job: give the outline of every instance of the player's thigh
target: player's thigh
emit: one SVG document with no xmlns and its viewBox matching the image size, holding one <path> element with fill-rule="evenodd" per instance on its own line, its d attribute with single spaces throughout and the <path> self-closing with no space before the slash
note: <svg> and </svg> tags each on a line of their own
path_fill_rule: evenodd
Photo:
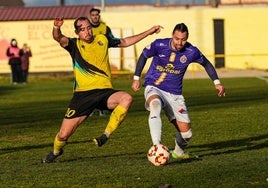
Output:
<svg viewBox="0 0 268 188">
<path fill-rule="evenodd" d="M 146 108 L 149 108 L 149 105 L 152 100 L 157 98 L 161 100 L 162 99 L 158 96 L 160 95 L 155 94 L 153 95 L 152 95 L 146 100 L 145 104 Z"/>
<path fill-rule="evenodd" d="M 190 123 L 190 119 L 189 116 L 185 102 L 184 97 L 181 95 L 167 95 L 169 96 L 165 96 L 165 101 L 166 105 L 164 110 L 170 121 L 172 121 L 175 119 L 179 122 L 186 123 Z"/>
</svg>

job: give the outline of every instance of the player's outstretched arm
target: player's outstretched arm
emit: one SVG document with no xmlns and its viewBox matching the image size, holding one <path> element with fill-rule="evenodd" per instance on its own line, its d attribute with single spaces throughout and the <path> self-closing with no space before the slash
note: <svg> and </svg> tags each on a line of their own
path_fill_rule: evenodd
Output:
<svg viewBox="0 0 268 188">
<path fill-rule="evenodd" d="M 122 47 L 127 47 L 132 45 L 140 41 L 150 35 L 154 34 L 154 33 L 158 34 L 161 30 L 162 28 L 163 30 L 163 27 L 159 25 L 157 25 L 139 34 L 128 37 L 121 39 L 120 40 L 120 44 L 117 46 Z"/>
<path fill-rule="evenodd" d="M 54 19 L 54 24 L 52 32 L 53 38 L 55 40 L 60 43 L 61 46 L 64 47 L 68 45 L 68 38 L 62 34 L 61 29 L 60 29 L 63 24 L 63 19 L 65 18 L 61 17 L 58 17 Z"/>
</svg>

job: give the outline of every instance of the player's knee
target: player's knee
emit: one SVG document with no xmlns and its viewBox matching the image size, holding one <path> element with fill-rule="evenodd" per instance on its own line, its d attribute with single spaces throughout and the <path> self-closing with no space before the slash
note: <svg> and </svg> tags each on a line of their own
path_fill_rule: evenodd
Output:
<svg viewBox="0 0 268 188">
<path fill-rule="evenodd" d="M 131 106 L 133 99 L 133 98 L 130 94 L 126 93 L 122 95 L 121 94 L 120 98 L 117 99 L 120 106 L 122 106 L 127 109 L 129 109 L 130 105 Z"/>
<path fill-rule="evenodd" d="M 124 103 L 130 105 L 131 105 L 132 101 L 133 101 L 133 97 L 129 94 L 125 94 L 120 100 Z"/>
<path fill-rule="evenodd" d="M 151 112 L 153 110 L 157 110 L 161 109 L 161 102 L 159 98 L 156 98 L 152 100 L 149 105 L 150 107 Z"/>
<path fill-rule="evenodd" d="M 150 109 L 150 114 L 155 116 L 156 115 L 160 114 L 162 106 L 161 107 L 161 103 L 160 99 L 156 98 L 152 100 L 152 102 L 151 100 L 149 105 Z"/>
<path fill-rule="evenodd" d="M 61 132 L 59 132 L 57 136 L 58 140 L 61 141 L 67 141 L 69 137 L 69 135 L 65 133 Z"/>
</svg>

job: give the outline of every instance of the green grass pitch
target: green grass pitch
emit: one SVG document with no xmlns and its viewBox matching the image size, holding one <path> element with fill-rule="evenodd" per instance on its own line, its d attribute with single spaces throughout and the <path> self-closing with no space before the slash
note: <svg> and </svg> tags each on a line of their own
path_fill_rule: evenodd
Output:
<svg viewBox="0 0 268 188">
<path fill-rule="evenodd" d="M 108 120 L 109 114 L 103 117 L 96 115 L 89 118 L 81 125 L 70 139 L 64 149 L 64 154 L 51 164 L 42 164 L 41 160 L 52 148 L 54 137 L 59 128 L 67 106 L 72 95 L 72 78 L 66 77 L 54 77 L 50 78 L 30 77 L 29 83 L 25 85 L 11 85 L 7 78 L 0 77 L 0 187 L 39 187 L 107 188 L 131 187 L 144 188 L 156 188 L 163 184 L 169 184 L 174 188 L 231 187 L 235 188 L 260 187 L 268 187 L 268 86 L 266 81 L 255 78 L 225 78 L 221 80 L 226 88 L 227 94 L 225 98 L 219 98 L 212 82 L 208 79 L 192 79 L 184 81 L 184 94 L 192 123 L 193 136 L 187 151 L 200 157 L 192 160 L 176 161 L 171 158 L 166 166 L 157 167 L 150 164 L 146 158 L 147 150 L 152 146 L 147 121 L 148 112 L 144 108 L 143 90 L 137 93 L 131 92 L 131 76 L 119 76 L 114 78 L 114 88 L 125 90 L 131 93 L 134 98 L 133 104 L 124 122 L 111 136 L 109 142 L 99 149 L 92 143 L 88 142 L 89 138 L 99 136 L 103 131 Z M 175 130 L 173 126 L 168 122 L 163 113 L 163 132 L 162 141 L 169 149 L 173 149 Z"/>
</svg>

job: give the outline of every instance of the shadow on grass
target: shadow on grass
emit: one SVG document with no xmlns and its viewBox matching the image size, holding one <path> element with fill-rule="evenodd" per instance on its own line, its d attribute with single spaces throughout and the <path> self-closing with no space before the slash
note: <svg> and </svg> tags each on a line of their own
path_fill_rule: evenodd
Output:
<svg viewBox="0 0 268 188">
<path fill-rule="evenodd" d="M 226 141 L 210 143 L 211 144 L 194 145 L 190 147 L 193 149 L 197 149 L 193 152 L 196 154 L 203 152 L 207 152 L 204 154 L 199 154 L 198 157 L 194 156 L 189 159 L 174 161 L 170 160 L 169 165 L 180 163 L 190 163 L 190 162 L 202 160 L 202 157 L 218 155 L 225 154 L 235 153 L 248 150 L 256 150 L 268 147 L 267 138 L 268 140 L 268 134 L 267 134 L 241 139 L 235 139 Z M 48 147 L 51 149 L 53 143 L 47 144 L 32 145 L 13 147 L 1 148 L 1 155 L 14 152 L 26 151 L 26 150 L 46 148 Z M 142 158 L 146 158 L 143 152 L 135 152 L 133 153 L 128 152 L 124 153 L 112 154 L 100 156 L 81 157 L 73 159 L 59 161 L 62 162 L 68 162 L 80 160 L 102 158 L 108 158 L 112 157 L 112 158 L 120 156 L 127 156 L 131 157 L 139 155 L 142 155 Z M 84 143 L 89 143 L 89 140 L 83 140 L 77 141 L 68 142 L 68 145 L 72 145 Z"/>
<path fill-rule="evenodd" d="M 1 148 L 1 150 L 0 155 L 10 153 L 23 151 L 27 151 L 33 149 L 37 149 L 49 147 L 53 147 L 52 146 L 51 142 L 50 144 L 46 144 L 32 145 L 21 146 L 15 147 L 11 147 Z"/>
<path fill-rule="evenodd" d="M 204 154 L 199 155 L 199 157 L 212 156 L 216 155 L 225 154 L 235 153 L 248 150 L 256 150 L 268 147 L 268 134 L 263 134 L 265 135 L 254 136 L 256 137 L 250 137 L 242 139 L 236 139 L 225 141 L 220 142 L 216 142 L 208 144 L 196 145 L 190 147 L 192 148 L 196 148 L 195 152 L 212 151 Z"/>
<path fill-rule="evenodd" d="M 263 134 L 265 135 L 260 135 L 255 137 L 251 137 L 242 139 L 235 139 L 226 141 L 210 143 L 210 144 L 195 145 L 190 147 L 190 148 L 195 149 L 194 152 L 195 155 L 191 156 L 189 159 L 177 160 L 171 160 L 168 165 L 173 165 L 177 163 L 190 163 L 194 161 L 198 161 L 202 160 L 203 157 L 209 156 L 213 156 L 225 154 L 229 154 L 236 153 L 249 150 L 257 150 L 265 148 L 268 148 L 268 134 Z M 197 154 L 202 152 L 207 152 L 203 154 Z"/>
<path fill-rule="evenodd" d="M 82 157 L 78 157 L 70 159 L 62 159 L 59 161 L 55 161 L 58 163 L 72 162 L 76 161 L 80 161 L 95 160 L 99 160 L 103 161 L 102 160 L 107 158 L 108 161 L 110 157 L 111 158 L 124 157 L 130 158 L 134 158 L 135 157 L 136 159 L 138 155 L 139 157 L 137 158 L 143 158 L 141 159 L 147 160 L 147 158 L 145 154 L 144 156 L 144 152 L 138 151 L 139 152 L 134 152 L 130 153 L 132 152 L 121 153 L 105 155 L 92 156 Z"/>
<path fill-rule="evenodd" d="M 9 94 L 15 91 L 23 89 L 23 88 L 22 86 L 24 85 L 7 85 L 5 86 L 0 86 L 0 96 L 3 95 L 11 95 Z"/>
</svg>

